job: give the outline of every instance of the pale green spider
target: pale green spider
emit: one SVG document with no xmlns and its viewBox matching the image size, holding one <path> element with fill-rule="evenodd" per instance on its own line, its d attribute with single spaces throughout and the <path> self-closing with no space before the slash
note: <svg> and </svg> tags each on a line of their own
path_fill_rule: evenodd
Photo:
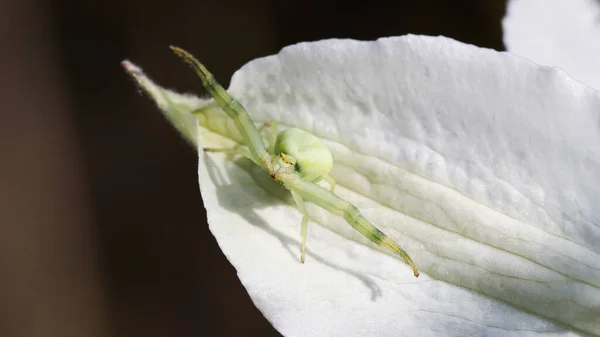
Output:
<svg viewBox="0 0 600 337">
<path fill-rule="evenodd" d="M 248 158 L 265 170 L 274 180 L 279 182 L 289 190 L 298 208 L 303 215 L 301 223 L 301 262 L 304 263 L 305 257 L 307 228 L 309 217 L 304 205 L 304 201 L 312 202 L 333 214 L 343 217 L 352 227 L 374 243 L 390 250 L 401 257 L 412 267 L 415 277 L 419 277 L 419 272 L 407 253 L 388 236 L 368 221 L 355 206 L 333 193 L 335 182 L 329 174 L 333 164 L 331 153 L 319 138 L 305 131 L 295 128 L 288 128 L 277 134 L 276 139 L 271 139 L 268 151 L 265 146 L 265 142 L 260 132 L 241 103 L 228 94 L 205 67 L 189 53 L 180 48 L 172 46 L 170 48 L 187 63 L 191 66 L 201 79 L 203 85 L 220 108 L 234 121 L 246 147 L 239 147 L 228 149 L 205 148 L 204 151 L 238 153 Z M 327 180 L 331 186 L 329 190 L 315 184 L 322 179 Z M 277 126 L 272 125 L 275 134 Z"/>
</svg>

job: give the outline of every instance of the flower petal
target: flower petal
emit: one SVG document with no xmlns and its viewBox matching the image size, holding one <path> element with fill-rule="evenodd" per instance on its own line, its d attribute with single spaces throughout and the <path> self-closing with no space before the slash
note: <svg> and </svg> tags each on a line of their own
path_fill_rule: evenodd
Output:
<svg viewBox="0 0 600 337">
<path fill-rule="evenodd" d="M 333 175 L 340 185 L 335 192 L 356 204 L 364 214 L 408 251 L 424 274 L 416 280 L 405 263 L 372 245 L 339 219 L 314 206 L 309 208 L 312 219 L 309 230 L 307 262 L 299 264 L 299 214 L 283 189 L 247 160 L 199 152 L 199 179 L 210 227 L 227 257 L 232 262 L 255 304 L 282 334 L 292 336 L 355 336 L 574 335 L 568 326 L 600 336 L 600 211 L 595 203 L 600 197 L 600 187 L 595 183 L 600 169 L 600 133 L 597 113 L 600 103 L 598 93 L 573 81 L 560 71 L 542 67 L 512 55 L 466 45 L 441 37 L 410 36 L 373 41 L 330 40 L 294 45 L 276 55 L 252 61 L 234 74 L 229 92 L 239 99 L 258 123 L 272 120 L 311 131 L 326 140 L 335 160 Z M 202 117 L 198 141 L 201 146 L 231 146 L 232 125 L 218 109 L 211 109 Z M 171 91 L 172 101 L 181 103 L 181 98 Z"/>
<path fill-rule="evenodd" d="M 506 16 L 503 20 L 504 42 L 509 51 L 530 59 L 540 64 L 560 67 L 576 79 L 595 88 L 600 89 L 600 24 L 600 1 L 596 0 L 511 0 L 508 4 Z"/>
</svg>

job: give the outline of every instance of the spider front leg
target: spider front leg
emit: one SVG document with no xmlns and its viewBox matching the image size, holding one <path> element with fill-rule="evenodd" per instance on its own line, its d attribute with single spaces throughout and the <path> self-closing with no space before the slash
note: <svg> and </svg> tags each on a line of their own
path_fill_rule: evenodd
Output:
<svg viewBox="0 0 600 337">
<path fill-rule="evenodd" d="M 188 52 L 178 47 L 170 46 L 171 49 L 189 65 L 190 65 L 200 78 L 204 87 L 210 94 L 218 105 L 234 122 L 248 149 L 249 158 L 271 174 L 273 174 L 273 169 L 270 157 L 265 147 L 263 139 L 246 110 L 236 99 L 229 95 L 225 89 L 217 82 L 212 74 L 197 60 Z"/>
<path fill-rule="evenodd" d="M 294 193 L 301 199 L 305 201 L 311 202 L 323 208 L 333 214 L 343 217 L 349 225 L 374 243 L 391 251 L 402 258 L 413 270 L 415 277 L 419 276 L 418 270 L 409 255 L 396 243 L 388 236 L 367 220 L 359 211 L 355 206 L 326 189 L 320 186 L 302 179 L 297 175 L 289 175 L 281 179 L 285 186 Z"/>
</svg>

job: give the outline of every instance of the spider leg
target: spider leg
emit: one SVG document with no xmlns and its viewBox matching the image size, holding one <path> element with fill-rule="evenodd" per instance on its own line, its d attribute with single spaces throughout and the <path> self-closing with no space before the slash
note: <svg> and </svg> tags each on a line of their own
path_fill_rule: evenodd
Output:
<svg viewBox="0 0 600 337">
<path fill-rule="evenodd" d="M 271 174 L 273 173 L 273 168 L 269 159 L 270 158 L 265 147 L 263 139 L 247 112 L 240 102 L 228 94 L 226 90 L 217 82 L 212 74 L 196 59 L 188 52 L 178 47 L 170 46 L 170 48 L 188 64 L 192 67 L 201 80 L 203 85 L 219 106 L 234 122 L 243 139 L 245 144 L 248 148 L 251 159 Z"/>
<path fill-rule="evenodd" d="M 301 247 L 301 262 L 304 263 L 305 261 L 306 242 L 307 236 L 308 214 L 306 210 L 304 205 L 304 201 L 298 194 L 293 191 L 291 191 L 292 196 L 299 210 L 303 214 L 301 225 L 301 236 L 302 240 Z"/>
<path fill-rule="evenodd" d="M 269 132 L 268 145 L 267 149 L 269 154 L 274 154 L 277 137 L 277 135 L 278 125 L 276 121 L 269 121 L 271 122 L 266 122 L 259 128 L 259 132 L 261 132 L 265 129 L 268 128 L 272 128 Z"/>
<path fill-rule="evenodd" d="M 271 137 L 269 141 L 269 153 L 274 154 L 275 151 L 275 147 L 277 139 L 277 135 L 278 125 L 276 121 L 272 121 L 271 123 L 270 121 L 271 131 Z"/>
<path fill-rule="evenodd" d="M 217 152 L 229 154 L 238 154 L 248 158 L 251 159 L 248 149 L 240 145 L 236 145 L 235 147 L 227 148 L 215 148 L 207 147 L 202 149 L 206 152 Z"/>
<path fill-rule="evenodd" d="M 336 185 L 336 181 L 335 180 L 331 175 L 327 174 L 321 174 L 322 178 L 326 180 L 330 185 L 329 191 L 330 190 L 333 194 Z"/>
<path fill-rule="evenodd" d="M 202 149 L 204 150 L 202 151 L 209 152 L 217 152 L 229 154 L 238 154 L 239 149 L 234 147 L 230 148 L 214 148 L 206 147 Z"/>
<path fill-rule="evenodd" d="M 248 160 L 253 160 L 247 148 L 240 145 L 236 145 L 235 147 L 227 148 L 212 148 L 208 147 L 202 149 L 206 152 L 221 153 L 244 156 L 244 157 L 250 159 Z"/>
<path fill-rule="evenodd" d="M 388 249 L 404 259 L 404 260 L 413 270 L 414 275 L 418 278 L 419 274 L 417 268 L 408 254 L 388 236 L 367 220 L 359 211 L 355 206 L 326 189 L 318 185 L 302 179 L 297 176 L 287 176 L 281 180 L 287 188 L 296 193 L 304 201 L 311 202 L 323 208 L 333 214 L 343 217 L 347 223 L 375 244 Z"/>
<path fill-rule="evenodd" d="M 322 179 L 325 179 L 330 185 L 329 191 L 333 193 L 336 185 L 336 182 L 334 178 L 330 175 L 326 173 L 311 173 L 311 174 L 304 176 L 303 179 L 309 182 L 316 183 Z"/>
</svg>

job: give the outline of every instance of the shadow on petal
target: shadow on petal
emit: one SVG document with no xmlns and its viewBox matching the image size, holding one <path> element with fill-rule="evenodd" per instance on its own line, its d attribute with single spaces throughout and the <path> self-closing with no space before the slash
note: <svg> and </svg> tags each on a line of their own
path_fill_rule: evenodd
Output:
<svg viewBox="0 0 600 337">
<path fill-rule="evenodd" d="M 254 186 L 243 184 L 229 185 L 225 177 L 209 154 L 204 153 L 204 158 L 209 176 L 216 188 L 216 198 L 221 207 L 244 218 L 247 222 L 277 238 L 297 263 L 299 263 L 300 247 L 300 235 L 295 239 L 275 228 L 255 211 L 247 212 L 248 201 L 237 198 L 232 198 L 232 193 L 227 191 L 232 185 L 239 189 L 246 189 L 247 194 L 254 194 L 256 187 L 261 187 L 270 197 L 266 199 L 256 198 L 255 201 L 261 200 L 257 207 L 262 208 L 285 204 L 292 205 L 291 194 L 282 186 L 274 181 L 257 166 L 246 158 L 240 158 L 233 161 L 229 161 L 235 156 L 227 155 L 227 162 L 249 173 L 258 184 Z M 307 259 L 313 259 L 333 269 L 342 271 L 363 283 L 365 287 L 369 289 L 371 301 L 375 302 L 383 294 L 381 289 L 372 278 L 352 270 L 333 264 L 320 256 L 307 247 Z M 227 165 L 226 176 L 235 178 L 234 167 Z M 300 224 L 298 221 L 298 230 Z"/>
</svg>

